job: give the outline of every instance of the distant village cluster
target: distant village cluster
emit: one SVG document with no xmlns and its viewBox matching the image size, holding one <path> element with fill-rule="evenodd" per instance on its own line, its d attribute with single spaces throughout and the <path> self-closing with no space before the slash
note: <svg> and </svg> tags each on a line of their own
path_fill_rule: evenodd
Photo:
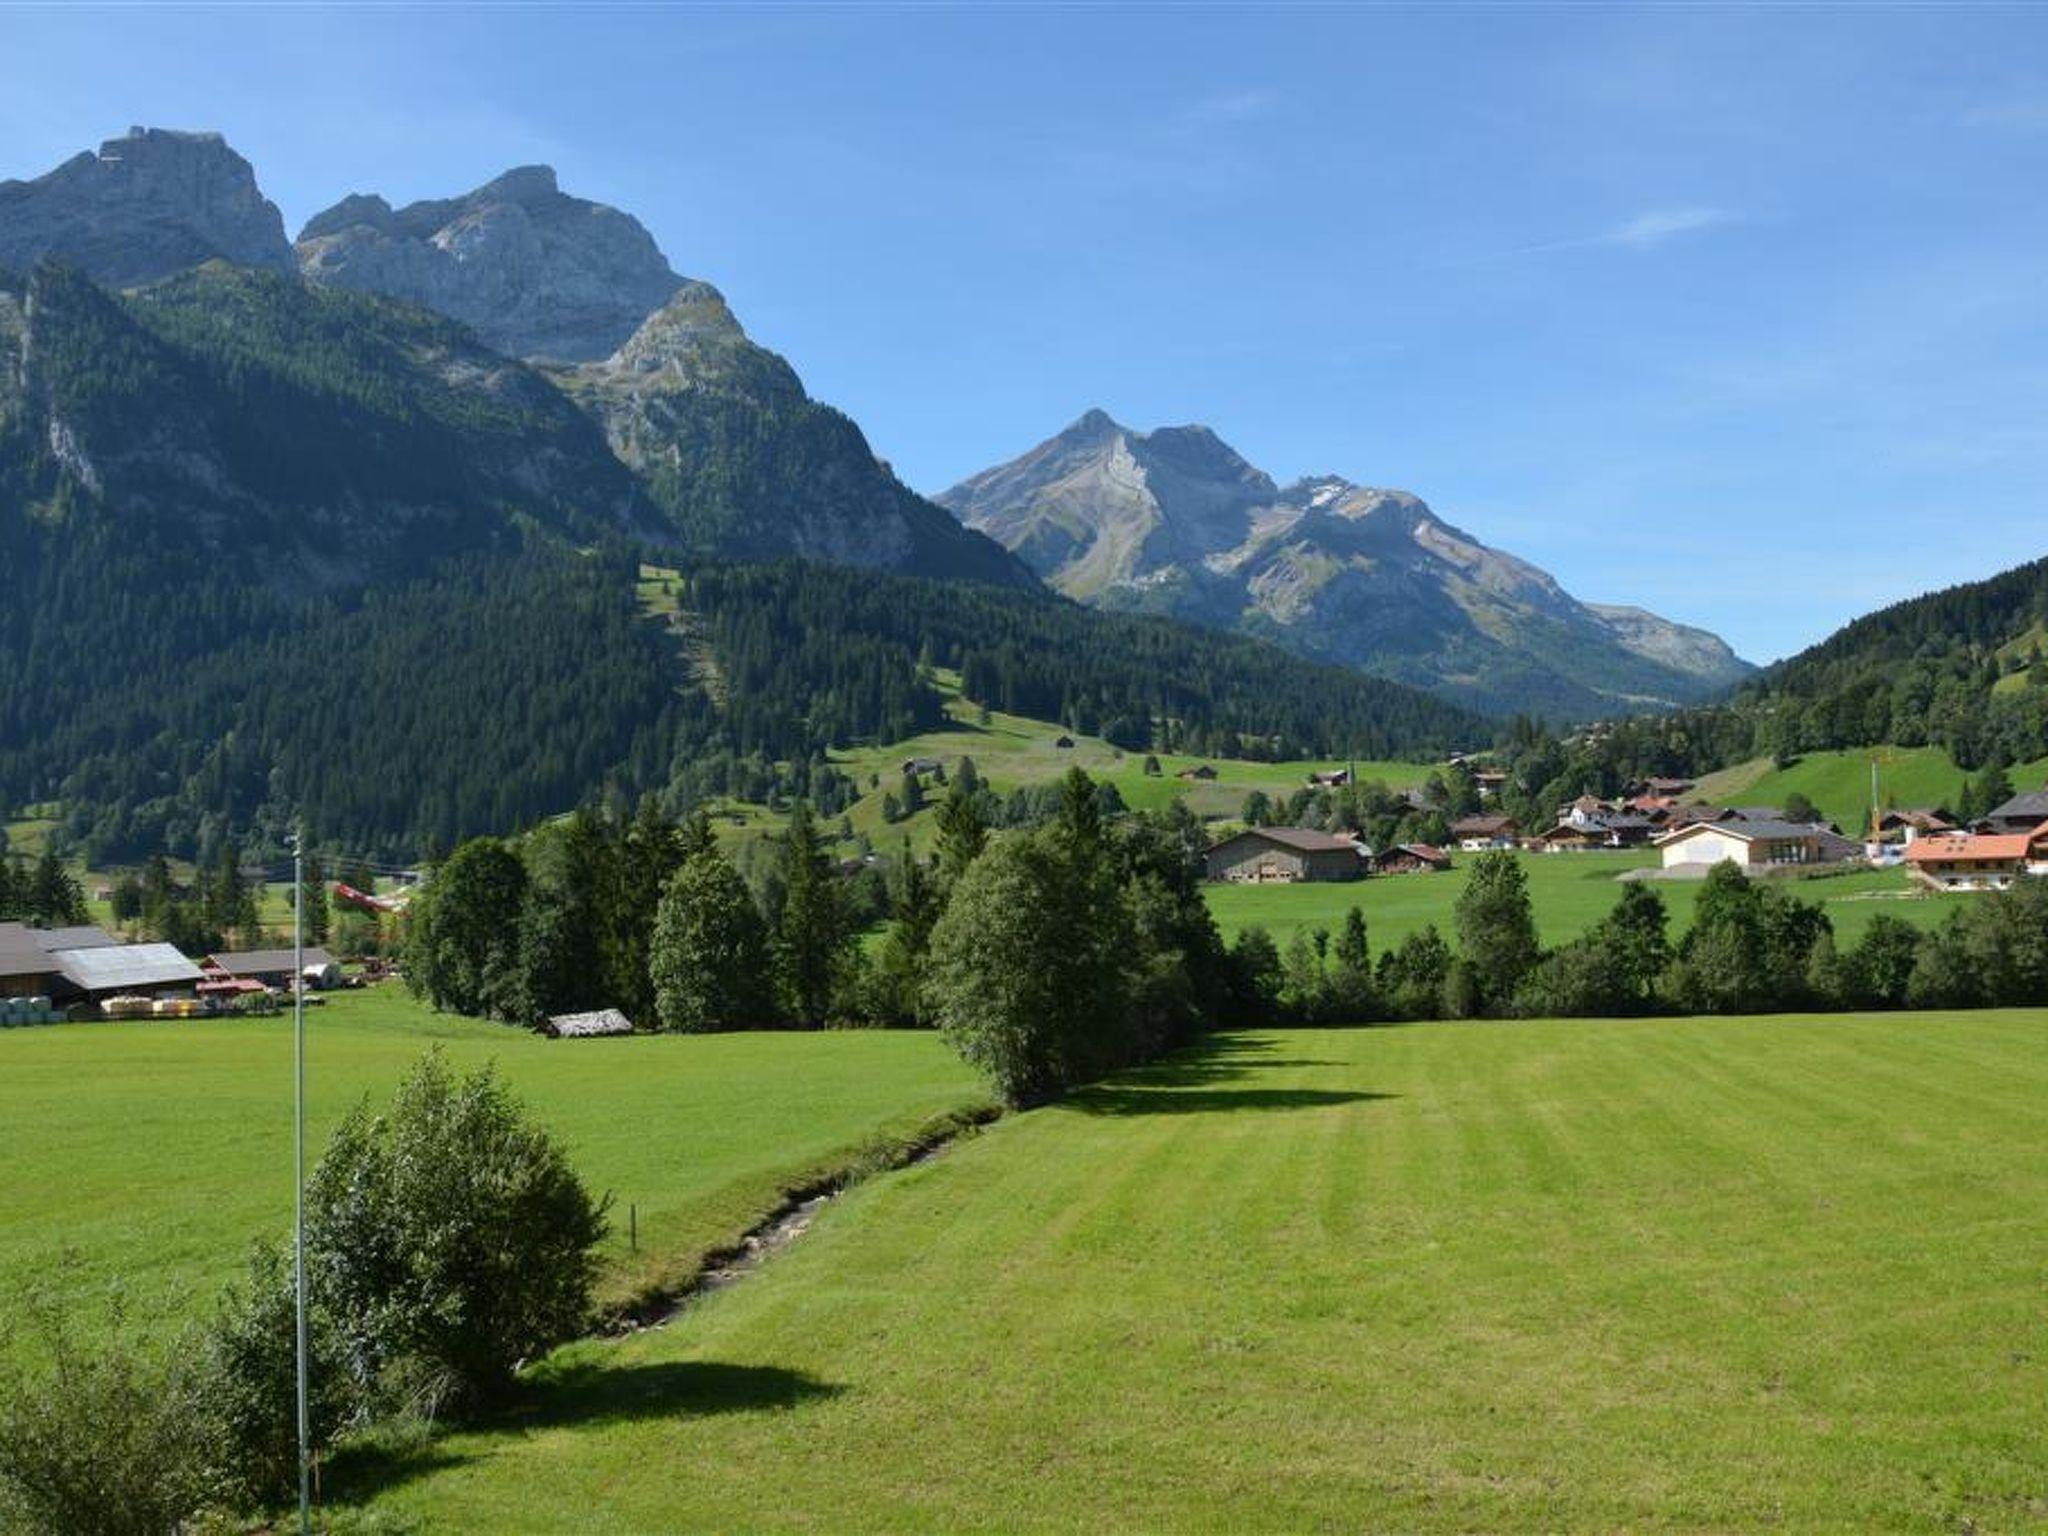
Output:
<svg viewBox="0 0 2048 1536">
<path fill-rule="evenodd" d="M 1779 806 L 1716 805 L 1693 797 L 1698 785 L 1689 779 L 1659 777 L 1642 781 L 1618 801 L 1586 795 L 1558 808 L 1553 825 L 1531 833 L 1509 815 L 1480 811 L 1449 822 L 1449 845 L 1468 853 L 1509 848 L 1548 854 L 1652 848 L 1661 854 L 1663 873 L 1672 878 L 1694 878 L 1727 861 L 1755 874 L 1856 866 L 1903 867 L 1931 890 L 2002 890 L 2024 875 L 2048 875 L 2048 790 L 2016 795 L 1967 826 L 1957 826 L 1943 811 L 1931 807 L 1887 809 L 1862 841 L 1821 819 L 1794 820 Z M 1449 847 L 1409 842 L 1375 850 L 1359 834 L 1301 827 L 1249 826 L 1212 844 L 1204 856 L 1209 881 L 1254 884 L 1357 880 L 1371 876 L 1441 872 L 1453 865 Z M 1464 763 L 1482 800 L 1497 799 L 1507 779 L 1501 771 Z M 1350 768 L 1311 772 L 1308 787 L 1327 791 L 1352 785 Z M 1181 778 L 1216 779 L 1213 766 L 1183 770 Z M 1418 790 L 1407 792 L 1418 809 L 1426 808 Z"/>
</svg>

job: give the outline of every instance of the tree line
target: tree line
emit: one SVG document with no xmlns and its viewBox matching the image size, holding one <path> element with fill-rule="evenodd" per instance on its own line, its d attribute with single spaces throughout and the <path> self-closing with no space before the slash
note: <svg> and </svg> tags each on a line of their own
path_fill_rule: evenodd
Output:
<svg viewBox="0 0 2048 1536">
<path fill-rule="evenodd" d="M 1373 958 L 1365 916 L 1354 907 L 1334 936 L 1323 928 L 1298 932 L 1283 952 L 1261 928 L 1243 930 L 1231 955 L 1269 1020 L 1304 1023 L 1362 1023 L 1449 1018 L 1597 1017 L 2048 1005 L 2048 880 L 2027 880 L 1972 900 L 1931 930 L 1879 913 L 1854 945 L 1839 945 L 1824 907 L 1800 897 L 1784 882 L 1751 879 L 1730 861 L 1708 871 L 1687 931 L 1674 939 L 1664 898 L 1647 882 L 1626 883 L 1611 911 L 1577 939 L 1547 950 L 1540 944 L 1525 872 L 1514 854 L 1478 854 L 1454 909 L 1454 945 L 1431 924 Z"/>
<path fill-rule="evenodd" d="M 928 862 L 905 854 L 890 865 L 886 927 L 872 957 L 861 949 L 857 877 L 832 858 L 816 823 L 801 803 L 750 882 L 700 817 L 673 824 L 648 803 L 630 820 L 586 810 L 514 842 L 486 837 L 462 843 L 414 899 L 404 960 L 409 986 L 437 1007 L 529 1025 L 561 1013 L 616 1007 L 640 1027 L 689 1032 L 765 1027 L 922 1026 L 942 1028 L 1012 1102 L 1032 1102 L 1182 1041 L 1239 1009 L 1249 999 L 1199 889 L 1203 829 L 1182 807 L 1155 815 L 1106 816 L 1099 786 L 1075 768 L 1058 787 L 1058 805 L 1042 823 L 993 836 L 975 775 L 957 771 L 935 813 L 936 849 Z"/>
</svg>

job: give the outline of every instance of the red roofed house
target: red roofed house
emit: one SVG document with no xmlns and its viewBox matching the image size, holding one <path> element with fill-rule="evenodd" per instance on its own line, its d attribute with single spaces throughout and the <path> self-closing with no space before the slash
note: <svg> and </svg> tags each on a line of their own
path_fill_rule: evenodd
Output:
<svg viewBox="0 0 2048 1536">
<path fill-rule="evenodd" d="M 2004 834 L 1951 833 L 1918 835 L 1906 848 L 1904 858 L 1911 871 L 1926 884 L 1942 890 L 1974 890 L 2005 889 L 2023 874 L 2048 875 L 2048 822 L 2028 832 Z"/>
</svg>

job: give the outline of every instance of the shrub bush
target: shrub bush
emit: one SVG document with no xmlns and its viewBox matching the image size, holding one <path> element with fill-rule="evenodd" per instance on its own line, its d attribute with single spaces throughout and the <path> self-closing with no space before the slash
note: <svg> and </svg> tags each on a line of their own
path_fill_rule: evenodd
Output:
<svg viewBox="0 0 2048 1536">
<path fill-rule="evenodd" d="M 516 1365 L 579 1330 L 588 1318 L 595 1246 L 603 1234 L 605 1203 L 591 1198 L 556 1142 L 526 1118 L 489 1069 L 458 1081 L 435 1053 L 424 1059 L 400 1088 L 387 1114 L 373 1116 L 364 1103 L 342 1123 L 309 1184 L 307 1227 L 310 1288 L 332 1321 L 339 1350 L 359 1402 L 384 1407 L 399 1399 L 425 1414 L 487 1402 L 509 1388 Z"/>
<path fill-rule="evenodd" d="M 91 1343 L 82 1340 L 65 1310 L 45 1296 L 30 1295 L 9 1306 L 0 1324 L 0 1530 L 78 1536 L 160 1536 L 181 1529 L 218 1500 L 221 1489 L 197 1372 L 188 1351 L 146 1352 L 130 1336 L 117 1299 L 104 1326 L 96 1319 Z M 43 1355 L 41 1367 L 19 1363 Z"/>
</svg>

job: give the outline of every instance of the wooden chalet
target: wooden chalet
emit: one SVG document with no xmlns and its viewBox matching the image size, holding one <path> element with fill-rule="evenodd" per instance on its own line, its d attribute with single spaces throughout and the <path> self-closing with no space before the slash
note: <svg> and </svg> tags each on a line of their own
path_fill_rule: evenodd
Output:
<svg viewBox="0 0 2048 1536">
<path fill-rule="evenodd" d="M 1904 861 L 1915 877 L 1936 890 L 1957 891 L 2005 889 L 2023 875 L 2048 876 L 2048 820 L 2024 833 L 1947 833 L 1918 836 L 1905 848 Z"/>
<path fill-rule="evenodd" d="M 1362 850 L 1354 839 L 1312 829 L 1270 827 L 1248 828 L 1211 846 L 1205 853 L 1205 873 L 1209 880 L 1221 883 L 1287 883 L 1359 880 L 1366 871 Z"/>
<path fill-rule="evenodd" d="M 1448 829 L 1451 838 L 1464 851 L 1511 848 L 1519 845 L 1519 827 L 1512 818 L 1504 815 L 1470 815 L 1454 821 Z"/>
<path fill-rule="evenodd" d="M 1372 873 L 1380 875 L 1424 874 L 1444 871 L 1453 867 L 1449 853 L 1432 845 L 1410 842 L 1390 847 L 1372 856 L 1370 863 Z"/>
</svg>

